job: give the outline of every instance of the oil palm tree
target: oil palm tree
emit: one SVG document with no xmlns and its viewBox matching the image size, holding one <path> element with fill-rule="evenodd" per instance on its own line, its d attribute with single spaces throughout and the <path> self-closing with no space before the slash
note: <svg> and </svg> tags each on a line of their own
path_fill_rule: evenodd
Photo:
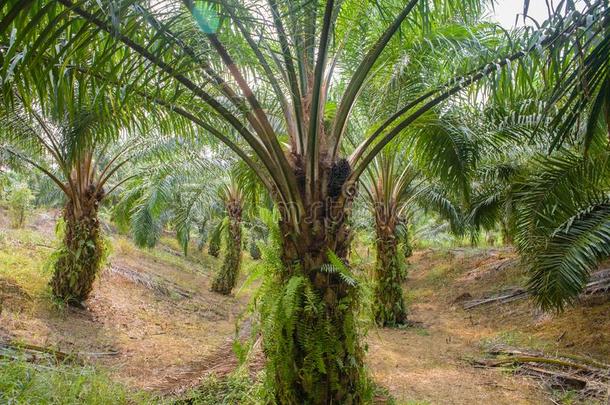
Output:
<svg viewBox="0 0 610 405">
<path fill-rule="evenodd" d="M 97 105 L 81 105 L 74 113 L 55 111 L 55 115 L 47 115 L 40 108 L 23 106 L 21 95 L 16 95 L 16 105 L 2 112 L 2 137 L 6 142 L 3 149 L 26 162 L 49 178 L 64 195 L 65 203 L 62 217 L 64 225 L 61 248 L 54 254 L 53 263 L 54 273 L 50 283 L 54 296 L 72 305 L 82 305 L 92 291 L 94 281 L 104 259 L 105 249 L 98 217 L 98 210 L 103 200 L 124 182 L 111 183 L 111 179 L 130 159 L 134 143 L 124 144 L 117 138 L 112 146 L 109 139 L 100 139 L 99 132 L 108 131 L 107 114 Z"/>
<path fill-rule="evenodd" d="M 554 135 L 548 147 L 549 155 L 535 157 L 526 177 L 520 182 L 522 189 L 518 196 L 520 210 L 516 224 L 516 244 L 526 261 L 530 272 L 529 288 L 536 300 L 543 308 L 560 310 L 575 302 L 586 284 L 592 271 L 609 255 L 610 238 L 608 216 L 608 154 L 610 119 L 610 80 L 608 10 L 607 6 L 599 11 L 606 19 L 600 22 L 594 20 L 590 22 L 593 35 L 577 39 L 569 49 L 556 53 L 544 73 L 548 75 L 547 89 L 550 93 L 546 117 L 550 120 L 550 129 Z M 562 17 L 557 9 L 555 19 Z"/>
<path fill-rule="evenodd" d="M 243 174 L 242 181 L 238 182 L 232 174 L 227 177 L 226 171 L 230 171 L 231 160 L 222 157 L 223 150 L 213 151 L 209 146 L 183 140 L 175 141 L 170 138 L 147 151 L 145 157 L 141 157 L 137 163 L 139 175 L 129 182 L 126 186 L 120 202 L 115 207 L 115 220 L 122 224 L 129 224 L 136 245 L 151 248 L 156 245 L 164 229 L 170 223 L 174 228 L 178 239 L 186 256 L 193 223 L 211 222 L 215 224 L 210 235 L 209 254 L 215 257 L 219 256 L 222 237 L 225 236 L 225 249 L 223 263 L 212 284 L 212 291 L 227 295 L 230 294 L 236 283 L 241 261 L 242 226 L 245 200 L 251 193 L 245 195 L 240 184 L 252 181 L 247 174 Z M 260 189 L 253 192 L 260 193 Z"/>
<path fill-rule="evenodd" d="M 131 163 L 128 170 L 135 173 L 125 185 L 118 201 L 113 208 L 113 219 L 120 227 L 129 229 L 136 245 L 149 248 L 155 247 L 164 231 L 168 226 L 172 227 L 185 256 L 188 254 L 188 248 L 192 229 L 198 225 L 201 234 L 203 225 L 208 225 L 215 229 L 214 224 L 223 211 L 214 191 L 222 182 L 225 175 L 224 171 L 231 163 L 230 159 L 221 158 L 222 151 L 196 141 L 160 135 L 156 135 L 156 142 L 149 142 L 146 151 L 139 155 L 137 160 Z"/>
<path fill-rule="evenodd" d="M 374 302 L 373 310 L 377 324 L 381 326 L 398 326 L 407 322 L 407 314 L 403 296 L 402 284 L 406 277 L 405 250 L 412 251 L 408 240 L 408 223 L 419 207 L 433 210 L 450 223 L 453 234 L 461 235 L 463 231 L 463 214 L 453 202 L 451 196 L 439 186 L 439 179 L 428 177 L 422 169 L 418 167 L 413 156 L 414 150 L 398 143 L 387 148 L 373 161 L 361 183 L 365 191 L 365 197 L 374 219 L 376 252 Z M 450 161 L 448 149 L 440 148 L 437 152 L 439 156 L 445 155 L 445 160 Z M 460 160 L 460 166 L 464 168 L 464 162 Z"/>
<path fill-rule="evenodd" d="M 349 212 L 359 178 L 381 150 L 421 116 L 475 82 L 541 48 L 552 46 L 575 33 L 594 13 L 597 3 L 577 18 L 559 23 L 544 36 L 533 36 L 525 46 L 511 52 L 503 45 L 482 55 L 480 68 L 468 69 L 456 62 L 446 68 L 456 67 L 456 77 L 426 89 L 387 116 L 347 156 L 345 136 L 360 96 L 367 91 L 367 81 L 384 59 L 384 50 L 389 47 L 399 48 L 404 32 L 427 32 L 438 18 L 469 18 L 480 13 L 480 1 L 426 0 L 371 2 L 348 1 L 300 2 L 277 0 L 261 2 L 223 0 L 215 2 L 195 1 L 169 2 L 51 0 L 35 2 L 12 0 L 3 3 L 3 18 L 0 22 L 3 83 L 35 84 L 39 93 L 53 93 L 45 81 L 49 67 L 69 70 L 123 90 L 124 97 L 145 100 L 155 112 L 170 111 L 183 126 L 185 122 L 224 143 L 257 174 L 281 211 L 280 230 L 284 270 L 275 275 L 278 288 L 299 298 L 289 321 L 278 315 L 265 320 L 285 331 L 285 346 L 266 341 L 270 379 L 274 380 L 277 400 L 283 403 L 360 403 L 364 390 L 363 351 L 356 328 L 357 286 L 347 282 L 329 257 L 346 258 L 350 242 Z"/>
<path fill-rule="evenodd" d="M 388 150 L 377 157 L 370 168 L 369 184 L 363 183 L 374 218 L 376 241 L 375 284 L 373 309 L 376 323 L 380 326 L 394 326 L 405 324 L 407 320 L 407 313 L 403 296 L 402 284 L 406 276 L 406 270 L 403 256 L 399 252 L 400 241 L 398 235 L 399 228 L 406 217 L 405 212 L 408 208 L 409 200 L 414 194 L 420 180 L 418 171 L 411 164 L 399 165 L 396 157 L 395 150 Z"/>
<path fill-rule="evenodd" d="M 238 184 L 234 181 L 231 181 L 222 187 L 221 195 L 225 208 L 227 217 L 226 228 L 227 226 L 226 239 L 226 249 L 222 266 L 212 283 L 212 291 L 227 295 L 231 293 L 236 284 L 241 262 L 242 246 L 242 223 L 243 205 L 244 201 L 243 194 Z"/>
<path fill-rule="evenodd" d="M 606 5 L 598 10 L 603 19 L 590 19 L 587 31 L 594 34 L 575 38 L 571 45 L 552 49 L 525 90 L 514 83 L 506 87 L 510 91 L 492 101 L 490 115 L 477 122 L 494 140 L 496 152 L 490 154 L 483 168 L 475 177 L 476 195 L 470 208 L 469 221 L 473 227 L 491 228 L 500 223 L 507 241 L 514 242 L 528 272 L 528 287 L 536 302 L 545 310 L 561 310 L 576 302 L 591 274 L 603 259 L 608 257 L 607 205 L 608 185 L 608 118 L 610 66 L 608 62 L 608 9 Z M 563 1 L 548 23 L 566 18 Z M 570 12 L 567 18 L 573 18 L 578 13 Z"/>
</svg>

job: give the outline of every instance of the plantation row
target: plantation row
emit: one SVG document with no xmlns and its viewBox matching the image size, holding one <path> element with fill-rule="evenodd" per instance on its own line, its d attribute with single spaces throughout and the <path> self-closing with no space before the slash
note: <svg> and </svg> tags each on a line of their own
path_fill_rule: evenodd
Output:
<svg viewBox="0 0 610 405">
<path fill-rule="evenodd" d="M 138 246 L 154 248 L 164 232 L 175 234 L 186 256 L 193 240 L 217 257 L 223 240 L 223 262 L 212 283 L 213 292 L 228 295 L 236 288 L 243 248 L 262 261 L 260 286 L 255 298 L 271 396 L 279 403 L 362 403 L 371 399 L 371 383 L 364 366 L 365 349 L 361 337 L 362 294 L 369 283 L 349 266 L 355 246 L 375 248 L 372 316 L 379 327 L 395 327 L 409 323 L 402 287 L 406 274 L 406 259 L 418 245 L 450 235 L 450 243 L 514 245 L 526 270 L 528 292 L 543 310 L 562 310 L 576 301 L 600 262 L 610 256 L 610 136 L 610 11 L 604 0 L 577 4 L 565 0 L 549 11 L 549 19 L 508 32 L 489 20 L 485 0 L 335 1 L 194 1 L 6 0 L 0 4 L 0 76 L 1 80 L 0 181 L 15 227 L 22 226 L 32 205 L 63 207 L 60 229 L 61 246 L 53 255 L 51 289 L 55 298 L 82 308 L 107 257 L 107 227 L 129 233 Z"/>
</svg>

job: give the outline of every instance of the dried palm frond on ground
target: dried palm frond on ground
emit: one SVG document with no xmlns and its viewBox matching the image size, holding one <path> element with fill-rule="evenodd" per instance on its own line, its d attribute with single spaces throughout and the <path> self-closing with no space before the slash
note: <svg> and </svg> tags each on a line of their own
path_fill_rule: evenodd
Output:
<svg viewBox="0 0 610 405">
<path fill-rule="evenodd" d="M 118 355 L 119 351 L 97 352 L 86 352 L 75 353 L 67 352 L 48 347 L 41 346 L 18 342 L 0 341 L 0 359 L 3 358 L 11 360 L 21 359 L 28 362 L 37 363 L 43 361 L 50 361 L 57 364 L 66 362 L 80 365 L 84 365 L 87 358 L 95 358 Z"/>
<path fill-rule="evenodd" d="M 153 291 L 158 294 L 170 297 L 190 298 L 192 297 L 192 293 L 183 289 L 172 282 L 150 274 L 147 274 L 132 270 L 122 266 L 114 265 L 108 267 L 108 271 L 112 274 L 116 274 Z"/>
<path fill-rule="evenodd" d="M 495 303 L 503 304 L 528 297 L 530 294 L 524 288 L 515 287 L 490 296 L 485 298 L 470 300 L 463 302 L 462 307 L 467 310 L 483 305 Z M 592 274 L 589 281 L 581 294 L 581 298 L 585 298 L 593 296 L 610 294 L 610 269 L 606 269 Z"/>
<path fill-rule="evenodd" d="M 474 364 L 478 367 L 515 367 L 515 372 L 542 380 L 547 387 L 552 390 L 575 391 L 582 400 L 594 400 L 603 401 L 609 399 L 610 379 L 610 365 L 590 357 L 567 354 L 560 354 L 550 355 L 539 351 L 518 349 L 503 345 L 495 345 L 486 352 L 491 358 L 475 360 Z"/>
</svg>

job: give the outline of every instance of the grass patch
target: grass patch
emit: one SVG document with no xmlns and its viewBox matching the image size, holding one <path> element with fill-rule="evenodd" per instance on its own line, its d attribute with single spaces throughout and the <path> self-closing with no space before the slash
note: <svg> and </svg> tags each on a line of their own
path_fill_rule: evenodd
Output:
<svg viewBox="0 0 610 405">
<path fill-rule="evenodd" d="M 132 241 L 122 236 L 116 236 L 112 238 L 113 253 L 120 255 L 127 256 L 132 256 L 138 253 L 138 248 L 134 245 Z"/>
<path fill-rule="evenodd" d="M 120 404 L 148 404 L 156 400 L 147 394 L 130 392 L 124 387 L 110 380 L 106 374 L 92 367 L 76 367 L 68 365 L 34 364 L 19 360 L 11 361 L 0 360 L 0 403 L 17 404 L 89 404 L 93 405 Z"/>
<path fill-rule="evenodd" d="M 407 283 L 407 287 L 403 288 L 403 294 L 405 303 L 409 309 L 411 307 L 415 304 L 419 303 L 424 302 L 433 295 L 434 291 L 430 289 L 421 289 L 423 288 L 410 289 Z"/>
<path fill-rule="evenodd" d="M 450 280 L 450 274 L 453 270 L 453 267 L 451 263 L 441 263 L 443 264 L 438 264 L 429 270 L 425 277 L 426 281 L 430 284 L 438 287 L 443 286 L 448 284 Z"/>
<path fill-rule="evenodd" d="M 45 269 L 45 263 L 49 256 L 53 250 L 48 247 L 48 242 L 39 234 L 30 230 L 21 229 L 3 233 L 0 239 L 0 277 L 14 282 L 31 295 L 36 296 L 44 295 L 47 290 L 47 286 L 50 275 L 50 269 Z"/>
<path fill-rule="evenodd" d="M 251 405 L 263 403 L 262 397 L 264 393 L 261 389 L 264 384 L 254 381 L 248 377 L 246 373 L 234 373 L 222 379 L 212 375 L 204 379 L 199 387 L 186 394 L 184 399 L 177 401 L 177 404 L 218 405 L 244 404 Z"/>
<path fill-rule="evenodd" d="M 430 332 L 426 328 L 419 326 L 411 327 L 411 329 L 419 336 L 430 336 Z"/>
<path fill-rule="evenodd" d="M 514 347 L 523 347 L 531 349 L 544 351 L 550 348 L 550 344 L 541 339 L 535 337 L 528 333 L 512 330 L 507 331 L 503 331 L 490 338 L 484 339 L 480 342 L 483 348 L 488 349 L 496 345 L 501 344 Z"/>
<path fill-rule="evenodd" d="M 142 252 L 146 254 L 154 260 L 159 261 L 166 265 L 173 266 L 185 271 L 199 273 L 203 271 L 206 272 L 211 269 L 215 269 L 220 266 L 221 260 L 209 256 L 192 248 L 188 250 L 188 256 L 184 256 L 179 248 L 175 249 L 177 242 L 174 239 L 163 237 L 155 248 L 143 250 Z M 169 246 L 170 251 L 166 250 Z"/>
<path fill-rule="evenodd" d="M 190 273 L 200 273 L 215 269 L 220 265 L 219 259 L 210 257 L 205 254 L 198 251 L 194 248 L 189 249 L 188 256 L 185 257 L 173 238 L 163 237 L 155 247 L 151 248 L 138 248 L 129 238 L 122 236 L 116 236 L 111 239 L 112 251 L 111 259 L 114 256 L 132 257 L 131 258 L 139 257 Z"/>
</svg>

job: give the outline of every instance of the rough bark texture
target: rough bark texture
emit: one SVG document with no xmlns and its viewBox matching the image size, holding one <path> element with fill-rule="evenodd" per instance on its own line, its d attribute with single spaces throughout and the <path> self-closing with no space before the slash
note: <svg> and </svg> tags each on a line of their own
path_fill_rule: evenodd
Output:
<svg viewBox="0 0 610 405">
<path fill-rule="evenodd" d="M 379 220 L 376 227 L 377 239 L 376 245 L 377 253 L 375 268 L 375 276 L 376 282 L 374 296 L 374 310 L 376 323 L 380 326 L 395 326 L 403 324 L 407 321 L 407 314 L 403 296 L 402 283 L 405 278 L 404 262 L 399 256 L 399 241 L 395 233 L 395 229 L 391 224 L 379 223 Z"/>
<path fill-rule="evenodd" d="M 213 257 L 218 257 L 220 252 L 220 247 L 216 240 L 210 240 L 208 247 L 208 254 Z"/>
<path fill-rule="evenodd" d="M 210 234 L 210 236 L 208 248 L 208 254 L 213 257 L 218 257 L 220 252 L 220 242 L 221 236 L 220 238 L 221 233 L 215 227 Z"/>
<path fill-rule="evenodd" d="M 220 270 L 217 274 L 212 284 L 211 290 L 225 295 L 230 294 L 236 283 L 239 271 L 241 260 L 242 235 L 241 224 L 242 210 L 241 201 L 237 200 L 231 200 L 226 203 L 229 218 L 227 239 L 226 240 L 226 251 L 222 266 Z"/>
<path fill-rule="evenodd" d="M 402 244 L 403 254 L 405 258 L 408 258 L 412 256 L 413 252 L 413 247 L 411 243 L 411 239 L 409 234 L 409 230 L 405 229 L 403 237 Z M 405 228 L 406 228 L 406 224 L 405 223 Z"/>
<path fill-rule="evenodd" d="M 280 221 L 282 273 L 277 275 L 279 288 L 276 310 L 270 311 L 271 336 L 265 336 L 265 350 L 269 360 L 268 373 L 274 380 L 277 402 L 284 404 L 355 404 L 363 402 L 366 380 L 366 374 L 363 367 L 364 350 L 360 344 L 357 325 L 358 288 L 341 276 L 347 267 L 346 259 L 350 244 L 351 235 L 347 219 L 349 215 L 349 203 L 354 195 L 345 200 L 340 194 L 341 185 L 331 177 L 320 192 L 319 199 L 309 202 L 306 206 L 307 215 L 298 225 L 298 233 L 294 228 L 294 224 L 285 220 Z M 342 262 L 336 267 L 329 258 L 329 251 L 333 253 Z M 327 176 L 332 176 L 332 170 L 328 170 Z"/>
<path fill-rule="evenodd" d="M 261 258 L 261 252 L 257 244 L 257 240 L 255 236 L 251 233 L 250 237 L 248 249 L 250 255 L 253 260 L 260 260 Z"/>
<path fill-rule="evenodd" d="M 97 216 L 99 202 L 102 198 L 102 194 L 95 194 L 95 186 L 90 186 L 84 192 L 84 197 L 77 203 L 70 199 L 64 209 L 63 217 L 65 224 L 65 233 L 62 246 L 58 252 L 54 267 L 54 274 L 50 283 L 54 296 L 74 305 L 79 305 L 87 299 L 92 290 L 95 279 L 101 266 L 104 254 L 103 242 L 100 233 L 100 224 Z"/>
</svg>

